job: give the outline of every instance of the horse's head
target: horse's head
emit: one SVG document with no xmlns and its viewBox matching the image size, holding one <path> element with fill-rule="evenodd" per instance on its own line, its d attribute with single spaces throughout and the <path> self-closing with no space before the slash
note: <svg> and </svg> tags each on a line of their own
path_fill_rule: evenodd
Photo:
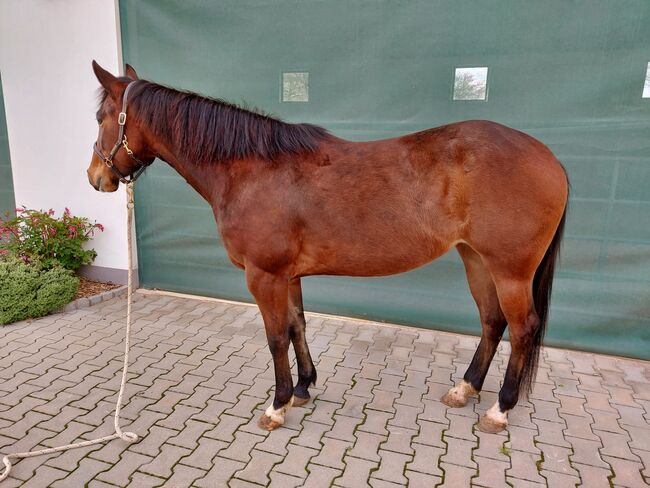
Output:
<svg viewBox="0 0 650 488">
<path fill-rule="evenodd" d="M 93 61 L 93 70 L 104 91 L 101 100 L 96 116 L 99 127 L 99 132 L 90 165 L 87 171 L 89 182 L 98 191 L 111 192 L 116 191 L 120 182 L 128 182 L 129 178 L 134 179 L 148 165 L 153 162 L 154 157 L 148 149 L 145 139 L 133 114 L 128 111 L 129 94 L 138 79 L 136 72 L 131 66 L 127 65 L 126 76 L 122 77 L 115 77 Z M 130 116 L 127 123 L 127 112 Z"/>
</svg>

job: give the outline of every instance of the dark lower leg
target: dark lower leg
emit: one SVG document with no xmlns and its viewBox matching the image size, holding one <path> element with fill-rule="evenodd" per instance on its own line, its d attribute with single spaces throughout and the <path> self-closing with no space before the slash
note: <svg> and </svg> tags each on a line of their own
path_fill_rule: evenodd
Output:
<svg viewBox="0 0 650 488">
<path fill-rule="evenodd" d="M 289 343 L 289 339 L 286 335 L 278 337 L 276 336 L 273 337 L 267 336 L 271 353 L 273 358 L 276 386 L 273 407 L 278 409 L 286 405 L 291 401 L 294 391 L 293 383 L 291 375 L 288 355 Z"/>
<path fill-rule="evenodd" d="M 499 407 L 502 412 L 510 411 L 516 404 L 522 391 L 522 382 L 524 378 L 526 365 L 528 364 L 530 355 L 534 353 L 533 341 L 535 333 L 539 325 L 539 320 L 536 314 L 532 314 L 526 320 L 526 324 L 522 329 L 526 332 L 522 333 L 511 331 L 510 338 L 512 350 L 505 376 L 503 385 L 499 393 Z"/>
<path fill-rule="evenodd" d="M 468 383 L 478 392 L 482 390 L 483 384 L 493 358 L 506 326 L 505 317 L 484 325 L 483 332 L 480 343 L 466 372 L 463 379 Z"/>
<path fill-rule="evenodd" d="M 295 396 L 305 401 L 310 398 L 308 389 L 310 385 L 314 385 L 317 377 L 316 371 L 311 357 L 306 339 L 306 323 L 303 308 L 300 280 L 291 281 L 289 287 L 290 314 L 289 333 L 295 351 L 298 373 L 298 381 L 294 390 Z"/>
<path fill-rule="evenodd" d="M 509 323 L 510 339 L 512 350 L 502 387 L 499 392 L 498 400 L 495 404 L 481 419 L 479 425 L 480 429 L 486 432 L 499 432 L 507 426 L 507 414 L 516 405 L 520 395 L 522 384 L 530 357 L 534 352 L 533 344 L 536 331 L 539 325 L 539 320 L 535 312 L 530 312 L 528 316 L 521 321 Z"/>
</svg>

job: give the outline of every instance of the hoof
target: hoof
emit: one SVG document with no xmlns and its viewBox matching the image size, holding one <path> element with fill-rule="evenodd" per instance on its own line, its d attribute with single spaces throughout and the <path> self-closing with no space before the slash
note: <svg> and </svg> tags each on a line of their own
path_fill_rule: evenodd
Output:
<svg viewBox="0 0 650 488">
<path fill-rule="evenodd" d="M 455 408 L 464 407 L 468 402 L 469 396 L 477 393 L 475 389 L 468 383 L 464 381 L 451 388 L 441 399 L 442 403 L 450 407 Z"/>
<path fill-rule="evenodd" d="M 483 415 L 480 419 L 478 427 L 482 432 L 487 433 L 495 434 L 505 430 L 507 426 L 507 422 L 501 422 L 489 417 L 488 415 Z"/>
<path fill-rule="evenodd" d="M 283 422 L 279 422 L 273 419 L 264 412 L 260 417 L 258 421 L 258 426 L 262 429 L 267 431 L 271 431 L 275 430 L 283 425 Z"/>
<path fill-rule="evenodd" d="M 448 392 L 441 398 L 441 402 L 449 407 L 454 408 L 464 407 L 468 401 L 467 397 L 462 397 L 457 394 L 455 396 L 452 392 Z"/>
<path fill-rule="evenodd" d="M 302 398 L 294 395 L 293 401 L 293 405 L 291 406 L 302 406 L 306 404 L 311 400 L 310 396 L 305 397 L 307 398 Z"/>
</svg>

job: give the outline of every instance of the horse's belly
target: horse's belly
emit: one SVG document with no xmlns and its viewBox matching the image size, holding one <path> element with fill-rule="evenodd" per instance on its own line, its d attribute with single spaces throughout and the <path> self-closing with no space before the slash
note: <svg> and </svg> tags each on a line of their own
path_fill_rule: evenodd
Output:
<svg viewBox="0 0 650 488">
<path fill-rule="evenodd" d="M 392 242 L 379 245 L 356 243 L 352 245 L 341 245 L 337 247 L 319 246 L 311 251 L 307 246 L 306 252 L 301 255 L 297 269 L 299 275 L 314 275 L 318 274 L 329 275 L 364 276 L 382 276 L 396 274 L 408 271 L 427 264 L 445 253 L 452 247 L 453 243 L 445 243 L 428 239 L 415 243 L 404 242 L 403 238 L 389 238 Z"/>
</svg>

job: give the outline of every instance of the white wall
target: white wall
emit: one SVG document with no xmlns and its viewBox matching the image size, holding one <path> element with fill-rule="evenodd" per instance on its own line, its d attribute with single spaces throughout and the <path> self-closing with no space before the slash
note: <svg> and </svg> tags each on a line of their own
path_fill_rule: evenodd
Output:
<svg viewBox="0 0 650 488">
<path fill-rule="evenodd" d="M 97 107 L 96 91 L 99 85 L 91 69 L 91 60 L 95 59 L 113 74 L 118 73 L 121 55 L 116 0 L 1 0 L 0 5 L 0 61 L 16 202 L 30 208 L 55 209 L 59 214 L 67 205 L 73 213 L 101 222 L 107 229 L 96 236 L 92 243 L 98 254 L 94 265 L 123 270 L 127 268 L 125 196 L 123 190 L 109 194 L 96 192 L 88 183 L 86 172 L 92 153 L 92 146 L 97 136 L 97 126 L 94 115 Z"/>
</svg>

